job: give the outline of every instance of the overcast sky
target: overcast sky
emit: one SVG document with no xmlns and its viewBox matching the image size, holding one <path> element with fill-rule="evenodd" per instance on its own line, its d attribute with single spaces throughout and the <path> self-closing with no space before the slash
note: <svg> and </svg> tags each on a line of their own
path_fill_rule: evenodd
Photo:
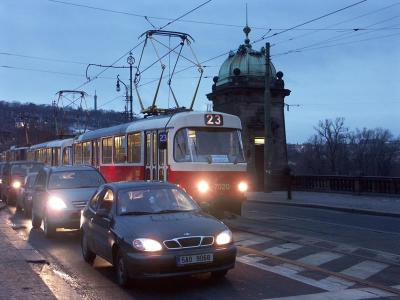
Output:
<svg viewBox="0 0 400 300">
<path fill-rule="evenodd" d="M 213 0 L 178 21 L 168 26 L 164 30 L 185 31 L 195 39 L 192 45 L 197 58 L 202 62 L 231 50 L 235 50 L 244 41 L 245 6 L 248 2 L 249 25 L 252 29 L 249 38 L 253 41 L 266 34 L 272 37 L 254 44 L 254 48 L 258 50 L 268 41 L 272 44 L 271 53 L 273 62 L 277 70 L 283 70 L 286 87 L 293 92 L 286 100 L 287 104 L 294 104 L 286 114 L 288 142 L 305 142 L 314 131 L 313 127 L 322 119 L 344 117 L 348 128 L 381 127 L 390 129 L 396 137 L 400 135 L 400 2 L 393 0 L 369 0 L 316 21 L 280 34 L 284 30 L 358 2 L 361 0 L 290 0 L 282 1 L 260 0 Z M 63 1 L 35 0 L 0 0 L 0 100 L 51 104 L 57 91 L 76 88 L 86 81 L 85 72 L 88 63 L 111 64 L 141 41 L 138 37 L 152 26 L 143 16 L 148 16 L 148 20 L 156 27 L 160 27 L 206 1 L 196 1 L 68 0 Z M 124 111 L 124 90 L 117 94 L 115 87 L 117 73 L 127 84 L 129 72 L 125 69 L 108 69 L 97 79 L 81 87 L 88 95 L 86 99 L 88 107 L 93 108 L 93 94 L 97 91 L 99 108 Z M 173 82 L 174 90 L 181 105 L 189 106 L 194 92 L 198 70 L 193 67 L 175 75 Z M 219 67 L 228 56 L 224 55 L 205 64 L 205 78 L 201 83 L 195 108 L 205 110 L 208 102 L 205 95 L 211 91 L 212 77 L 218 74 Z M 151 104 L 161 68 L 158 63 L 141 75 L 139 90 L 146 107 Z M 165 83 L 161 88 L 158 105 L 165 107 L 174 105 Z M 142 70 L 156 60 L 155 50 L 149 44 L 144 51 Z M 177 39 L 157 38 L 160 42 L 176 47 Z M 175 54 L 162 59 L 165 65 L 173 67 Z M 179 60 L 177 71 L 193 65 L 184 60 Z M 89 67 L 89 76 L 93 77 L 103 69 L 95 67 Z M 156 42 L 156 47 L 160 57 L 166 53 L 166 48 Z M 142 49 L 140 45 L 133 52 L 137 64 Z M 190 48 L 185 47 L 182 54 L 193 61 Z M 139 104 L 134 97 L 134 111 L 139 112 Z M 65 3 L 96 7 L 105 10 L 69 5 Z M 116 66 L 126 66 L 126 56 Z"/>
</svg>

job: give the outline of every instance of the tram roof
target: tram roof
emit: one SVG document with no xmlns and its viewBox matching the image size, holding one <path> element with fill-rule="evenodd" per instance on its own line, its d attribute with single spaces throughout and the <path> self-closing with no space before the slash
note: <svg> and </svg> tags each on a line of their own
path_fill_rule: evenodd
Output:
<svg viewBox="0 0 400 300">
<path fill-rule="evenodd" d="M 73 139 L 71 138 L 67 138 L 69 139 L 61 139 L 49 141 L 43 143 L 37 144 L 31 146 L 30 149 L 33 150 L 44 148 L 60 147 L 72 145 Z"/>
<path fill-rule="evenodd" d="M 82 134 L 75 139 L 77 141 L 85 141 L 105 137 L 117 135 L 122 135 L 128 132 L 135 132 L 147 130 L 163 128 L 167 126 L 167 128 L 176 127 L 204 127 L 204 114 L 219 114 L 223 116 L 224 120 L 224 124 L 223 128 L 231 128 L 242 129 L 240 119 L 236 116 L 219 112 L 206 112 L 190 111 L 188 112 L 182 112 L 166 115 L 151 116 L 144 118 L 135 120 L 131 122 L 111 127 L 94 130 Z"/>
</svg>

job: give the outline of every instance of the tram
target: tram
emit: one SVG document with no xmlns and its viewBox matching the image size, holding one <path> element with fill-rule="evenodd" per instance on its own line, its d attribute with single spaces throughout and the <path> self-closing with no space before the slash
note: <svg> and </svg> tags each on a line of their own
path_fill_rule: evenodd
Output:
<svg viewBox="0 0 400 300">
<path fill-rule="evenodd" d="M 74 139 L 72 147 L 74 165 L 91 165 L 96 167 L 108 181 L 153 180 L 167 181 L 177 184 L 186 190 L 197 202 L 213 211 L 222 211 L 227 210 L 239 214 L 248 186 L 246 175 L 246 165 L 241 137 L 241 123 L 238 117 L 224 113 L 210 112 L 183 111 L 175 113 L 148 116 L 142 119 L 112 127 L 95 130 L 82 134 Z"/>
<path fill-rule="evenodd" d="M 27 155 L 27 159 L 33 161 L 41 162 L 48 165 L 53 166 L 69 165 L 72 164 L 72 148 L 73 138 L 63 139 L 50 141 L 43 143 L 34 145 L 29 148 Z"/>
</svg>

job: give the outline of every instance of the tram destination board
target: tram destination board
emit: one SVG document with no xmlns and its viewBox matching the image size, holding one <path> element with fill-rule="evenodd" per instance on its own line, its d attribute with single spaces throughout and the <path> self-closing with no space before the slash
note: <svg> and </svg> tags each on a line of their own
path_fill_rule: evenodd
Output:
<svg viewBox="0 0 400 300">
<path fill-rule="evenodd" d="M 221 114 L 205 114 L 204 117 L 205 121 L 205 125 L 210 126 L 223 126 L 223 115 Z"/>
</svg>

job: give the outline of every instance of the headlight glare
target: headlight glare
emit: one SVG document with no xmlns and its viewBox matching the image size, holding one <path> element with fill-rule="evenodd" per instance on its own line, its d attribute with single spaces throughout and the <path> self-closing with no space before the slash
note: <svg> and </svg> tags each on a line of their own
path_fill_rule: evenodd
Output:
<svg viewBox="0 0 400 300">
<path fill-rule="evenodd" d="M 229 229 L 227 230 L 226 230 L 217 235 L 216 240 L 216 244 L 219 245 L 224 245 L 229 244 L 232 240 L 232 233 Z"/>
<path fill-rule="evenodd" d="M 144 238 L 138 238 L 140 239 L 135 239 L 133 242 L 133 247 L 138 250 L 143 251 L 150 252 L 154 252 L 162 250 L 162 248 L 161 244 L 157 241 L 152 239 Z"/>
<path fill-rule="evenodd" d="M 248 189 L 248 184 L 245 182 L 243 181 L 238 184 L 238 188 L 240 192 L 246 192 Z"/>
<path fill-rule="evenodd" d="M 201 181 L 197 184 L 197 189 L 198 187 L 199 192 L 204 193 L 205 193 L 209 190 L 209 186 L 208 182 L 207 182 L 203 180 Z"/>
<path fill-rule="evenodd" d="M 60 198 L 56 196 L 50 196 L 47 203 L 47 208 L 53 210 L 57 210 L 55 211 L 61 210 L 67 208 L 67 207 L 64 201 Z"/>
<path fill-rule="evenodd" d="M 21 186 L 21 182 L 17 180 L 15 180 L 14 182 L 13 180 L 12 187 L 15 189 L 19 189 Z"/>
</svg>

